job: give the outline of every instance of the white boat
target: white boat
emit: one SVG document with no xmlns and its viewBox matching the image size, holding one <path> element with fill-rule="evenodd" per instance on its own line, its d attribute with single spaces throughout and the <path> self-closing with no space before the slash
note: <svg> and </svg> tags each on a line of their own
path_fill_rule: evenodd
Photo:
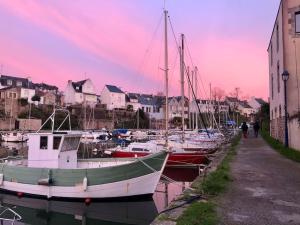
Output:
<svg viewBox="0 0 300 225">
<path fill-rule="evenodd" d="M 81 133 L 72 131 L 58 131 L 62 124 L 55 131 L 53 127 L 51 132 L 37 132 L 29 135 L 28 150 L 28 159 L 12 159 L 8 158 L 0 164 L 0 188 L 7 191 L 18 192 L 50 198 L 104 198 L 127 197 L 141 195 L 152 195 L 154 192 L 164 168 L 168 157 L 168 153 L 164 151 L 141 158 L 123 159 L 91 159 L 77 160 L 77 151 L 80 143 Z M 55 112 L 62 111 L 67 114 L 66 119 L 70 114 L 65 110 L 55 110 L 53 114 L 49 117 L 53 124 L 55 120 Z"/>
<path fill-rule="evenodd" d="M 87 132 L 83 132 L 80 141 L 83 143 L 96 143 L 100 141 L 100 140 L 107 141 L 109 138 L 109 134 L 105 131 L 85 131 Z"/>
<path fill-rule="evenodd" d="M 22 132 L 19 132 L 15 131 L 13 132 L 9 132 L 2 134 L 1 139 L 2 137 L 2 141 L 7 142 L 26 142 L 28 139 L 28 135 Z"/>
</svg>

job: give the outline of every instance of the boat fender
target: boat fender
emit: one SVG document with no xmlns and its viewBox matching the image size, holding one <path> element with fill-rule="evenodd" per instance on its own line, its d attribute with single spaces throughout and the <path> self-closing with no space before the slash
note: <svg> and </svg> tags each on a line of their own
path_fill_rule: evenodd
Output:
<svg viewBox="0 0 300 225">
<path fill-rule="evenodd" d="M 83 182 L 83 190 L 86 191 L 87 189 L 87 184 L 88 182 L 87 177 L 84 177 Z"/>
<path fill-rule="evenodd" d="M 4 175 L 2 174 L 0 174 L 0 186 L 4 185 L 3 184 L 4 179 Z"/>
</svg>

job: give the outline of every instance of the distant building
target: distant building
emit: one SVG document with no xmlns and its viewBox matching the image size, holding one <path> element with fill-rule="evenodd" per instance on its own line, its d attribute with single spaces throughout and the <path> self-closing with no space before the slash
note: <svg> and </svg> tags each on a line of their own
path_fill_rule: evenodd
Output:
<svg viewBox="0 0 300 225">
<path fill-rule="evenodd" d="M 169 108 L 169 119 L 171 119 L 177 117 L 182 117 L 182 97 L 180 96 L 169 97 L 169 104 L 168 102 Z M 188 119 L 189 106 L 189 102 L 188 98 L 185 97 L 184 100 L 184 118 L 187 119 Z"/>
<path fill-rule="evenodd" d="M 108 110 L 117 109 L 125 109 L 126 107 L 126 97 L 124 92 L 119 88 L 113 85 L 105 85 L 102 91 L 100 96 L 101 102 L 101 104 L 105 104 L 106 105 Z"/>
<path fill-rule="evenodd" d="M 280 3 L 276 19 L 274 25 L 268 48 L 269 64 L 269 85 L 270 107 L 270 135 L 284 143 L 284 123 L 285 119 L 284 102 L 284 83 L 282 79 L 282 74 L 284 70 L 288 71 L 290 75 L 287 84 L 287 107 L 288 117 L 289 143 L 291 147 L 300 150 L 300 128 L 299 124 L 300 118 L 300 106 L 299 108 L 300 102 L 299 96 L 300 90 L 299 83 L 300 75 L 299 71 L 300 59 L 300 0 L 282 0 Z"/>
<path fill-rule="evenodd" d="M 14 77 L 14 76 L 1 75 L 0 80 L 0 84 L 1 82 L 0 88 L 9 88 L 7 87 L 17 88 L 20 93 L 18 96 L 18 98 L 23 99 L 28 99 L 26 100 L 30 103 L 32 103 L 31 97 L 32 98 L 35 94 L 35 90 L 34 85 L 29 78 Z"/>
<path fill-rule="evenodd" d="M 69 80 L 66 88 L 64 94 L 64 103 L 65 105 L 86 104 L 90 106 L 95 106 L 97 103 L 97 97 L 95 89 L 93 84 L 91 80 L 90 79 L 86 79 L 81 81 L 75 82 Z"/>
<path fill-rule="evenodd" d="M 238 109 L 238 104 L 239 100 L 235 97 L 227 97 L 226 96 L 225 101 L 229 106 L 230 111 L 237 111 Z"/>
<path fill-rule="evenodd" d="M 238 104 L 238 110 L 240 113 L 242 115 L 246 117 L 250 117 L 255 115 L 254 114 L 258 111 L 254 109 L 246 102 L 248 101 L 239 101 Z"/>
<path fill-rule="evenodd" d="M 251 98 L 248 102 L 249 105 L 258 112 L 261 108 L 263 104 L 264 105 L 266 103 L 263 99 L 254 97 L 251 97 Z"/>
<path fill-rule="evenodd" d="M 132 107 L 133 111 L 137 111 L 137 110 L 142 108 L 141 105 L 140 101 L 139 103 L 139 98 L 140 94 L 134 93 L 127 93 L 126 96 L 126 107 Z"/>
<path fill-rule="evenodd" d="M 6 87 L 1 89 L 0 90 L 0 107 L 3 111 L 5 116 L 15 118 L 17 118 L 17 116 L 20 111 L 20 106 L 19 102 L 21 98 L 20 99 L 21 93 L 21 87 Z"/>
<path fill-rule="evenodd" d="M 34 83 L 33 85 L 36 91 L 40 91 L 44 93 L 49 92 L 54 93 L 52 94 L 57 94 L 58 92 L 58 87 L 54 86 L 55 85 L 50 85 L 43 83 Z"/>
</svg>

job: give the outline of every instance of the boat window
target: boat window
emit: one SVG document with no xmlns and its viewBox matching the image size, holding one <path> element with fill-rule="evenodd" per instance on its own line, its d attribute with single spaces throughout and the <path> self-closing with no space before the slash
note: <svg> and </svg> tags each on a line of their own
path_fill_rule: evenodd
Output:
<svg viewBox="0 0 300 225">
<path fill-rule="evenodd" d="M 40 149 L 44 149 L 42 150 L 48 149 L 48 136 L 41 136 L 40 139 Z"/>
<path fill-rule="evenodd" d="M 132 148 L 132 151 L 143 151 L 143 149 L 141 148 Z"/>
<path fill-rule="evenodd" d="M 61 148 L 61 151 L 66 151 L 77 150 L 79 144 L 80 138 L 81 137 L 77 136 L 75 137 L 65 137 Z"/>
<path fill-rule="evenodd" d="M 149 152 L 149 150 L 148 149 L 138 148 L 132 148 L 132 151 L 140 151 L 143 152 L 141 151 Z"/>
<path fill-rule="evenodd" d="M 58 150 L 61 142 L 62 137 L 60 136 L 54 136 L 53 139 L 53 150 Z"/>
</svg>

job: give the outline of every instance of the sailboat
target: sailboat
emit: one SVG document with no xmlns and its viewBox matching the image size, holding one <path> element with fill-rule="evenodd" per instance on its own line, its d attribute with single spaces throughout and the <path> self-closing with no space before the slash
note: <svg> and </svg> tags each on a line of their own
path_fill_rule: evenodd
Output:
<svg viewBox="0 0 300 225">
<path fill-rule="evenodd" d="M 132 143 L 128 146 L 124 148 L 118 147 L 106 152 L 117 158 L 120 157 L 142 157 L 147 155 L 154 154 L 160 151 L 165 147 L 169 148 L 171 152 L 167 162 L 167 166 L 183 166 L 188 167 L 208 163 L 208 159 L 206 155 L 207 151 L 200 146 L 185 142 L 183 144 L 179 142 L 174 141 L 169 139 L 168 125 L 169 121 L 168 104 L 169 99 L 168 96 L 168 55 L 167 32 L 167 27 L 168 11 L 164 9 L 164 16 L 165 24 L 164 28 L 165 51 L 165 69 L 164 67 L 165 75 L 165 90 L 166 94 L 165 105 L 165 140 L 155 140 L 145 143 Z M 183 76 L 183 60 L 182 56 L 183 50 L 181 50 L 181 76 Z M 193 151 L 189 152 L 185 152 L 185 150 L 189 150 L 192 149 Z"/>
<path fill-rule="evenodd" d="M 77 160 L 77 153 L 81 136 L 81 132 L 72 131 L 69 111 L 62 109 L 55 109 L 53 113 L 36 133 L 29 134 L 28 151 L 28 159 L 22 158 L 10 158 L 2 159 L 0 166 L 0 189 L 8 191 L 39 196 L 49 198 L 72 198 L 76 199 L 85 198 L 108 198 L 127 197 L 141 195 L 152 195 L 154 192 L 165 166 L 168 156 L 168 152 L 164 151 L 141 158 L 123 159 L 87 159 Z M 65 113 L 65 117 L 61 124 L 55 130 L 55 113 Z M 49 120 L 52 124 L 52 130 L 45 132 L 40 131 Z M 61 131 L 60 129 L 66 121 L 69 121 L 69 130 Z"/>
</svg>

